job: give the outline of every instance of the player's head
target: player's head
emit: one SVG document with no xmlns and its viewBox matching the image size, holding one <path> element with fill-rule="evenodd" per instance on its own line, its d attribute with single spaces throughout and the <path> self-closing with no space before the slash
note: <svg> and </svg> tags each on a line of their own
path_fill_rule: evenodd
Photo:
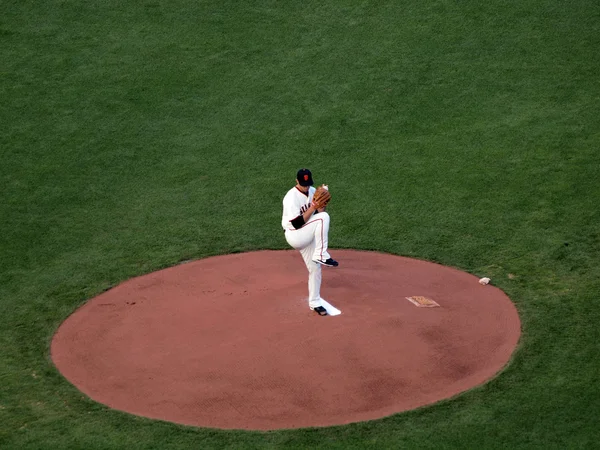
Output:
<svg viewBox="0 0 600 450">
<path fill-rule="evenodd" d="M 308 186 L 312 186 L 314 184 L 311 171 L 309 169 L 303 168 L 298 171 L 297 176 L 296 178 L 299 185 L 304 187 Z"/>
</svg>

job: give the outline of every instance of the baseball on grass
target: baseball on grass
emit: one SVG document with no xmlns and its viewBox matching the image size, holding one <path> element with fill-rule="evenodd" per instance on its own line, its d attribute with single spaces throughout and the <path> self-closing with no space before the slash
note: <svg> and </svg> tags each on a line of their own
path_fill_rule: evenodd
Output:
<svg viewBox="0 0 600 450">
<path fill-rule="evenodd" d="M 484 277 L 479 280 L 479 282 L 481 285 L 485 285 L 490 284 L 488 283 L 492 280 L 490 278 Z"/>
</svg>

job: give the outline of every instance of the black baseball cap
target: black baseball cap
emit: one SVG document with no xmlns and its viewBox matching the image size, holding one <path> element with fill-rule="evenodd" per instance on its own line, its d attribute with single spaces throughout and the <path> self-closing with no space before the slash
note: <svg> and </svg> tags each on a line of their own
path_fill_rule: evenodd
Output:
<svg viewBox="0 0 600 450">
<path fill-rule="evenodd" d="M 298 171 L 297 176 L 297 180 L 301 186 L 312 186 L 314 183 L 312 177 L 311 171 L 309 169 L 303 168 Z"/>
</svg>

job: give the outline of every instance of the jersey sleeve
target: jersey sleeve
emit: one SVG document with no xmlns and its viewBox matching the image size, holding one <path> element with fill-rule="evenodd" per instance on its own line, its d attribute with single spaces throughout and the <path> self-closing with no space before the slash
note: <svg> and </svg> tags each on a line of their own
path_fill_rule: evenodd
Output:
<svg viewBox="0 0 600 450">
<path fill-rule="evenodd" d="M 298 201 L 298 197 L 294 195 L 294 192 L 289 192 L 284 198 L 283 203 L 282 226 L 285 229 L 293 229 L 301 227 L 304 223 L 300 223 L 297 219 L 293 224 L 292 221 L 302 215 L 301 209 L 303 205 Z"/>
<path fill-rule="evenodd" d="M 291 221 L 298 215 L 295 209 L 295 203 L 292 197 L 288 191 L 288 194 L 284 197 L 283 202 L 282 226 L 284 229 L 288 229 Z"/>
</svg>

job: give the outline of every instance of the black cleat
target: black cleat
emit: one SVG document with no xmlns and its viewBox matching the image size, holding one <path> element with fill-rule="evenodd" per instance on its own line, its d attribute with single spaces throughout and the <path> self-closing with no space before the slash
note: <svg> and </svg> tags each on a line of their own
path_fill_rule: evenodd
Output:
<svg viewBox="0 0 600 450">
<path fill-rule="evenodd" d="M 313 260 L 316 262 L 322 265 L 330 267 L 336 267 L 340 264 L 339 263 L 331 258 L 326 259 L 328 260 Z"/>
<path fill-rule="evenodd" d="M 328 314 L 326 310 L 323 306 L 319 306 L 312 308 L 313 307 L 309 308 L 314 311 L 319 315 L 321 316 L 325 316 Z"/>
</svg>

